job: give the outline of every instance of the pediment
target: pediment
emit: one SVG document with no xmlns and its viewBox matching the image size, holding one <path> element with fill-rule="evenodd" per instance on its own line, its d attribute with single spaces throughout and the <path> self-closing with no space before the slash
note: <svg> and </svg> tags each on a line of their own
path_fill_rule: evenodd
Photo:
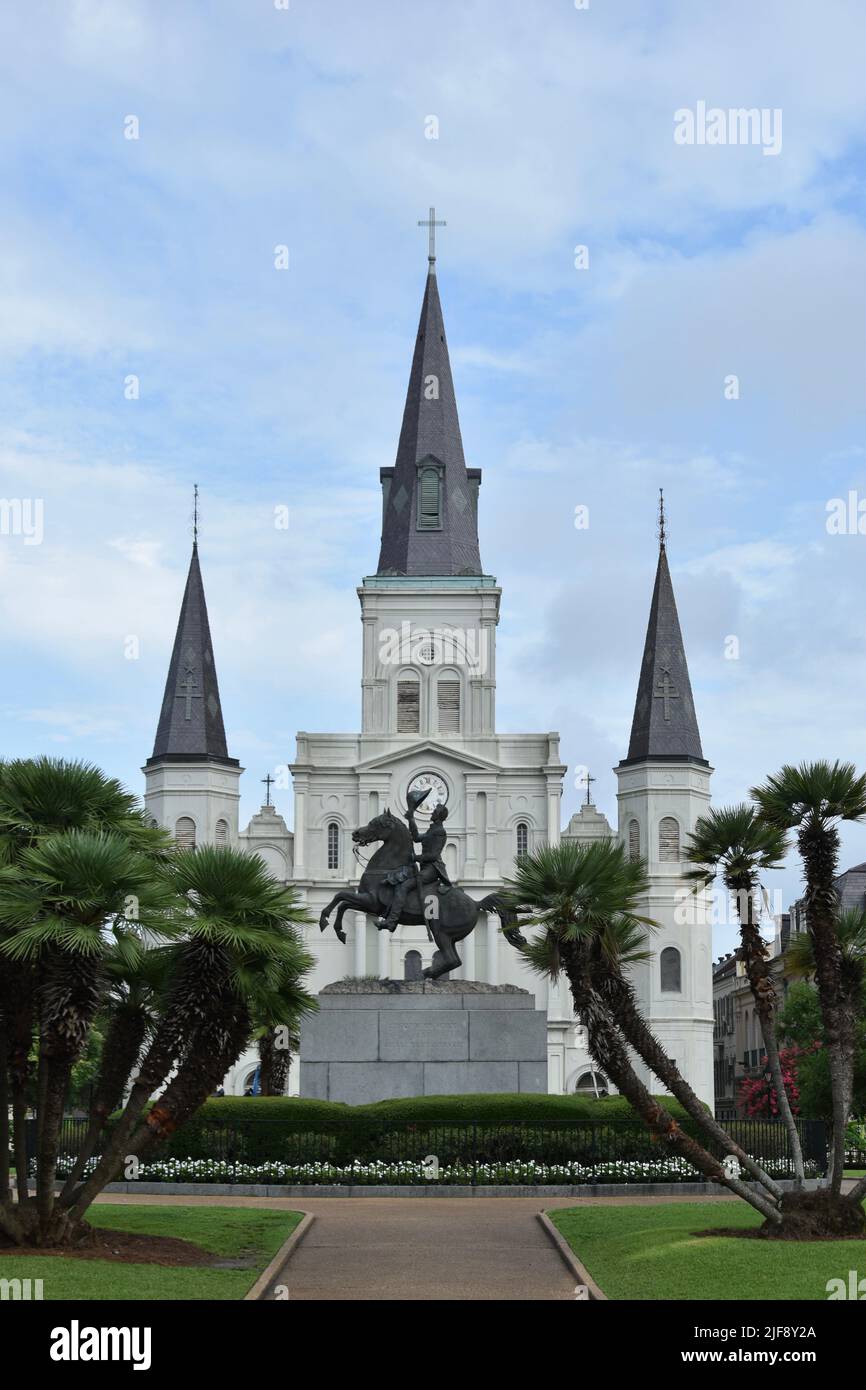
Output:
<svg viewBox="0 0 866 1390">
<path fill-rule="evenodd" d="M 428 754 L 434 758 L 446 759 L 456 763 L 465 769 L 482 772 L 502 772 L 501 765 L 481 756 L 467 753 L 451 744 L 427 738 L 358 762 L 355 769 L 357 772 L 374 770 Z"/>
</svg>

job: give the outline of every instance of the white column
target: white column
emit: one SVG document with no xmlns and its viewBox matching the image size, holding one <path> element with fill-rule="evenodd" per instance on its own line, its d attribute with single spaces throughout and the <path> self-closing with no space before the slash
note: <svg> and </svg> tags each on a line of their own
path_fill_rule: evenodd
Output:
<svg viewBox="0 0 866 1390">
<path fill-rule="evenodd" d="M 366 915 L 360 912 L 354 912 L 354 972 L 356 976 L 362 976 L 366 974 Z"/>
<path fill-rule="evenodd" d="M 499 920 L 495 914 L 488 914 L 487 925 L 487 982 L 493 985 L 499 984 L 499 961 L 500 933 L 498 928 Z"/>
<path fill-rule="evenodd" d="M 378 958 L 377 972 L 380 978 L 390 978 L 390 955 L 391 933 L 385 930 L 378 931 Z"/>
<path fill-rule="evenodd" d="M 476 980 L 476 956 L 475 935 L 474 931 L 459 944 L 463 958 L 463 975 L 466 980 Z"/>
<path fill-rule="evenodd" d="M 294 823 L 294 875 L 297 879 L 306 877 L 305 850 L 305 812 L 306 790 L 295 789 Z"/>
</svg>

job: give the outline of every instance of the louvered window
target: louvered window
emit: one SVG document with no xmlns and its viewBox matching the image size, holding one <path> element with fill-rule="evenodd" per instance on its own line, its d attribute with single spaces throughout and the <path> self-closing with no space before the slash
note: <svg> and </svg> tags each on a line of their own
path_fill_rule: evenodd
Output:
<svg viewBox="0 0 866 1390">
<path fill-rule="evenodd" d="M 640 828 L 639 823 L 636 819 L 632 819 L 629 823 L 628 834 L 628 847 L 629 859 L 636 862 L 640 857 Z"/>
<path fill-rule="evenodd" d="M 189 817 L 181 817 L 176 821 L 175 832 L 175 840 L 179 849 L 194 849 L 196 844 L 196 829 L 194 820 Z"/>
<path fill-rule="evenodd" d="M 418 529 L 439 529 L 441 525 L 441 482 L 439 470 L 435 468 L 426 468 L 421 471 L 419 482 L 418 517 Z"/>
<path fill-rule="evenodd" d="M 225 846 L 228 842 L 228 823 L 224 818 L 217 821 L 215 829 L 215 844 L 218 846 Z"/>
<path fill-rule="evenodd" d="M 437 688 L 438 708 L 438 727 L 440 732 L 459 732 L 460 726 L 460 680 L 443 679 L 438 682 Z"/>
<path fill-rule="evenodd" d="M 659 825 L 659 862 L 678 862 L 680 858 L 680 838 L 679 825 L 676 819 L 672 817 L 663 817 Z"/>
<path fill-rule="evenodd" d="M 520 859 L 527 856 L 528 852 L 528 825 L 523 822 L 519 822 L 516 828 L 516 857 Z"/>
<path fill-rule="evenodd" d="M 420 729 L 420 686 L 417 679 L 398 680 L 397 691 L 397 733 L 417 733 Z"/>
<path fill-rule="evenodd" d="M 338 823 L 330 822 L 327 828 L 327 865 L 329 869 L 338 869 L 340 861 L 340 829 Z"/>
</svg>

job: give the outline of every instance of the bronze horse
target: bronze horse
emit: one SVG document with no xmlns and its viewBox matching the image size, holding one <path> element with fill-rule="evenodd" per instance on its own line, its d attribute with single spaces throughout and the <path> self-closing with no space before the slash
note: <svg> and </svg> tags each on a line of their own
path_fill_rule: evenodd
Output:
<svg viewBox="0 0 866 1390">
<path fill-rule="evenodd" d="M 455 885 L 440 898 L 435 884 L 424 884 L 422 902 L 416 886 L 411 889 L 400 917 L 401 925 L 426 925 L 437 947 L 431 965 L 422 972 L 426 978 L 436 979 L 462 964 L 455 944 L 471 933 L 477 923 L 479 912 L 495 912 L 500 918 L 506 940 L 518 950 L 526 943 L 517 926 L 518 917 L 495 892 L 478 902 Z M 361 911 L 369 915 L 383 916 L 390 905 L 394 889 L 383 881 L 391 871 L 413 862 L 414 844 L 407 826 L 387 809 L 365 826 L 355 830 L 351 838 L 357 846 L 383 841 L 364 868 L 357 890 L 340 890 L 322 911 L 319 921 L 322 932 L 327 928 L 331 912 L 337 907 L 334 929 L 339 941 L 346 942 L 341 920 L 347 910 Z"/>
</svg>

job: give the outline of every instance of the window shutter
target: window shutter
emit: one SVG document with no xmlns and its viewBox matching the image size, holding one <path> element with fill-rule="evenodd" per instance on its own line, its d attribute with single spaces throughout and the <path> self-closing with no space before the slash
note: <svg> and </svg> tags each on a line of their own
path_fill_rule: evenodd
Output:
<svg viewBox="0 0 866 1390">
<path fill-rule="evenodd" d="M 420 729 L 420 685 L 418 680 L 411 680 L 398 681 L 397 690 L 397 733 L 417 733 Z"/>
<path fill-rule="evenodd" d="M 440 525 L 440 476 L 437 469 L 427 468 L 422 471 L 420 481 L 419 512 L 418 523 L 420 529 L 437 529 Z"/>
<path fill-rule="evenodd" d="M 629 859 L 636 862 L 640 857 L 640 828 L 639 823 L 636 819 L 632 819 L 629 824 Z"/>
<path fill-rule="evenodd" d="M 673 817 L 663 817 L 659 826 L 659 862 L 678 862 L 680 858 L 680 847 L 679 824 Z"/>
<path fill-rule="evenodd" d="M 215 844 L 218 846 L 225 846 L 228 842 L 228 824 L 226 820 L 221 819 L 216 823 L 215 832 Z"/>
<path fill-rule="evenodd" d="M 460 724 L 460 680 L 442 680 L 438 682 L 437 690 L 438 702 L 438 727 L 440 732 L 459 732 Z"/>
<path fill-rule="evenodd" d="M 176 821 L 175 832 L 175 840 L 179 849 L 194 849 L 196 844 L 196 838 L 195 823 L 191 817 L 181 817 Z"/>
</svg>

